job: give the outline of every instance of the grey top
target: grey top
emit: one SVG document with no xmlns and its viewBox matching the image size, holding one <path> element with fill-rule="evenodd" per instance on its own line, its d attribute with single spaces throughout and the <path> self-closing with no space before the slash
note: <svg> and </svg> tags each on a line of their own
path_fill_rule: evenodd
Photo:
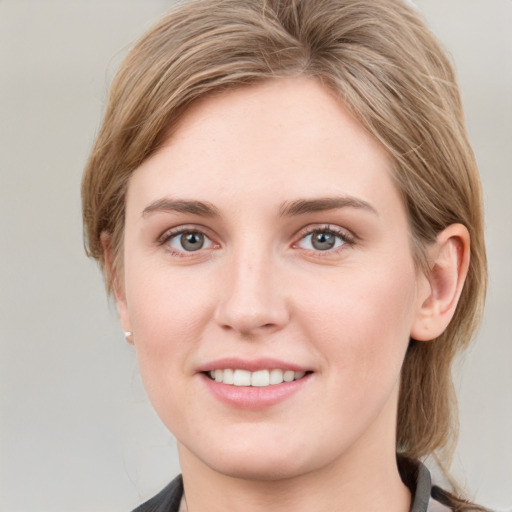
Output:
<svg viewBox="0 0 512 512">
<path fill-rule="evenodd" d="M 432 496 L 438 497 L 443 495 L 442 491 L 431 484 L 430 471 L 420 462 L 416 462 L 399 459 L 399 468 L 402 479 L 411 491 L 413 497 L 410 512 L 450 512 L 453 510 L 439 501 Z M 162 491 L 146 502 L 132 511 L 134 512 L 179 512 L 181 500 L 183 495 L 183 482 L 182 477 L 180 474 L 166 487 Z"/>
</svg>

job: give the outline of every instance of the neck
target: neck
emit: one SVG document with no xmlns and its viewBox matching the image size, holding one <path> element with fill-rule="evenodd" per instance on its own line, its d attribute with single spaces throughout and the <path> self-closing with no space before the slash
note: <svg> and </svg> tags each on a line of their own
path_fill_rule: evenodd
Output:
<svg viewBox="0 0 512 512">
<path fill-rule="evenodd" d="M 201 512 L 205 510 L 212 512 L 259 512 L 271 510 L 275 512 L 309 512 L 313 509 L 317 512 L 358 512 L 362 510 L 369 512 L 386 510 L 396 512 L 407 512 L 410 508 L 411 499 L 410 492 L 401 480 L 395 457 L 378 460 L 373 456 L 369 463 L 359 455 L 357 460 L 342 465 L 334 464 L 309 473 L 294 477 L 267 481 L 233 477 L 204 466 L 201 462 L 190 457 L 185 448 L 180 446 L 187 512 Z"/>
</svg>

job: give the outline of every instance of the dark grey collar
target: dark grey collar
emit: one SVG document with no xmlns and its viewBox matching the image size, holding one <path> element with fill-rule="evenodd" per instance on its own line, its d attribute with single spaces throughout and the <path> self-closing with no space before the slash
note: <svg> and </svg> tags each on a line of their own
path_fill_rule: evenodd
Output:
<svg viewBox="0 0 512 512">
<path fill-rule="evenodd" d="M 416 482 L 415 489 L 411 490 L 413 497 L 413 499 L 410 512 L 427 512 L 431 494 L 431 478 L 429 470 L 420 462 L 418 462 L 416 473 Z"/>
</svg>

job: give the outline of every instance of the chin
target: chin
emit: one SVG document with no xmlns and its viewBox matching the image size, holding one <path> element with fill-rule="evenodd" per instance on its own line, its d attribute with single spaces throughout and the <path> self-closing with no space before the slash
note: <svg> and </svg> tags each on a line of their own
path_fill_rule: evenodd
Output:
<svg viewBox="0 0 512 512">
<path fill-rule="evenodd" d="M 309 471 L 302 464 L 292 457 L 266 456 L 262 454 L 256 457 L 249 457 L 243 453 L 230 459 L 224 458 L 223 460 L 205 461 L 215 472 L 234 478 L 255 481 L 277 481 L 297 477 Z"/>
<path fill-rule="evenodd" d="M 255 436 L 243 439 L 231 437 L 231 439 L 225 438 L 223 443 L 219 444 L 208 443 L 202 446 L 195 445 L 194 451 L 186 450 L 197 461 L 216 473 L 233 478 L 255 481 L 276 481 L 294 478 L 314 471 L 332 462 L 332 451 L 322 454 L 321 451 L 316 451 L 311 443 L 291 442 L 287 443 L 279 442 L 275 439 L 259 439 Z"/>
</svg>

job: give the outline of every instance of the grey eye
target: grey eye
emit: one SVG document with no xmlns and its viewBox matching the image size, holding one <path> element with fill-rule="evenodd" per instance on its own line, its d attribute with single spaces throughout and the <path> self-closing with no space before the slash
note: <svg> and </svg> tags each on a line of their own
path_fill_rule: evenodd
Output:
<svg viewBox="0 0 512 512">
<path fill-rule="evenodd" d="M 202 248 L 204 244 L 204 235 L 197 233 L 185 233 L 180 236 L 180 241 L 183 248 L 188 251 L 194 251 L 198 250 Z"/>
<path fill-rule="evenodd" d="M 171 237 L 168 242 L 169 246 L 179 251 L 192 252 L 197 251 L 201 249 L 210 247 L 212 244 L 211 240 L 203 233 L 194 231 L 184 231 L 186 232 L 179 233 Z"/>
<path fill-rule="evenodd" d="M 311 244 L 315 249 L 320 250 L 328 250 L 334 247 L 336 241 L 336 237 L 331 233 L 327 233 L 322 232 L 318 233 L 313 233 L 311 240 Z"/>
<path fill-rule="evenodd" d="M 303 237 L 299 244 L 304 249 L 320 251 L 327 251 L 342 246 L 345 242 L 341 235 L 325 230 L 321 231 L 315 231 Z"/>
</svg>

